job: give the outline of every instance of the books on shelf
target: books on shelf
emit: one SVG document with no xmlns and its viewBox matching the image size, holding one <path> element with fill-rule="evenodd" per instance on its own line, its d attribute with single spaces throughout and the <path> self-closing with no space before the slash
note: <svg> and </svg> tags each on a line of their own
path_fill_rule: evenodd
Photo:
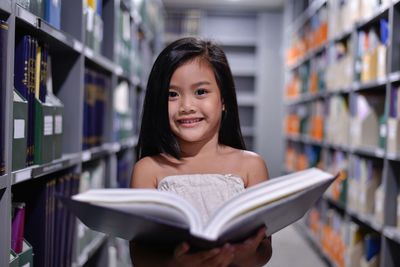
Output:
<svg viewBox="0 0 400 267">
<path fill-rule="evenodd" d="M 348 182 L 348 206 L 352 209 L 356 211 L 361 214 L 368 215 L 374 215 L 375 209 L 375 193 L 377 189 L 381 184 L 382 170 L 381 163 L 377 160 L 369 159 L 365 158 L 357 157 L 351 166 L 352 170 Z"/>
<path fill-rule="evenodd" d="M 85 39 L 85 44 L 96 52 L 101 53 L 103 39 L 104 29 L 104 23 L 102 19 L 102 0 L 85 0 L 84 3 Z"/>
<path fill-rule="evenodd" d="M 105 137 L 105 128 L 107 97 L 110 85 L 109 78 L 105 75 L 92 69 L 85 68 L 84 102 L 83 132 L 83 139 L 82 148 L 85 150 L 103 144 Z"/>
<path fill-rule="evenodd" d="M 6 97 L 7 85 L 7 78 L 6 80 L 7 72 L 7 56 L 8 28 L 8 24 L 6 21 L 0 20 L 0 79 L 1 77 L 0 84 L 0 119 L 1 123 L 0 134 L 0 175 L 3 175 L 5 172 L 5 162 L 6 158 L 5 143 L 5 124 L 4 126 L 5 120 L 6 103 L 5 101 Z"/>
<path fill-rule="evenodd" d="M 130 91 L 129 84 L 125 81 L 121 81 L 115 89 L 114 92 L 113 107 L 114 105 L 114 140 L 119 142 L 131 138 L 133 135 L 133 119 L 132 110 L 130 106 Z"/>
<path fill-rule="evenodd" d="M 19 122 L 20 127 L 14 127 L 14 136 L 21 138 L 26 138 L 26 161 L 25 166 L 29 166 L 35 164 L 41 164 L 49 162 L 56 158 L 61 157 L 62 151 L 62 131 L 63 103 L 53 94 L 52 89 L 48 82 L 51 78 L 51 59 L 49 53 L 48 45 L 39 41 L 33 36 L 25 35 L 18 44 L 15 51 L 14 85 L 18 95 L 14 95 L 14 99 L 19 98 L 23 100 L 14 101 L 14 105 L 17 111 L 14 117 L 14 124 Z M 23 134 L 22 121 L 24 118 L 24 106 L 23 101 L 27 100 L 27 114 L 25 122 L 25 126 L 27 130 L 27 135 Z M 12 149 L 18 154 L 22 154 L 18 144 L 23 141 L 14 139 L 16 146 Z M 18 163 L 14 166 L 14 170 L 25 167 Z"/>
<path fill-rule="evenodd" d="M 327 114 L 325 132 L 326 132 L 325 136 L 325 140 L 329 143 L 343 145 L 348 145 L 349 141 L 349 137 L 348 132 L 349 132 L 350 116 L 348 102 L 347 97 L 340 95 L 330 97 L 328 101 L 328 105 L 329 113 Z"/>
<path fill-rule="evenodd" d="M 53 26 L 58 29 L 60 29 L 61 6 L 62 0 L 16 0 L 17 4 L 23 8 L 29 11 L 35 15 L 45 20 Z"/>
<path fill-rule="evenodd" d="M 54 176 L 45 178 L 38 181 L 34 181 L 30 180 L 26 182 L 18 184 L 12 188 L 13 192 L 13 202 L 25 202 L 25 217 L 23 223 L 24 227 L 23 237 L 31 246 L 34 252 L 33 262 L 35 266 L 71 266 L 74 231 L 74 226 L 75 218 L 53 197 L 56 193 L 61 195 L 68 196 L 78 193 L 79 176 L 71 172 L 65 172 Z M 22 245 L 22 254 L 24 250 L 24 245 Z M 22 257 L 20 255 L 20 263 Z"/>
<path fill-rule="evenodd" d="M 389 117 L 387 123 L 387 145 L 386 145 L 388 153 L 400 153 L 400 94 L 400 87 L 392 87 L 391 90 L 389 109 Z"/>
<path fill-rule="evenodd" d="M 397 199 L 397 228 L 399 228 L 400 230 L 400 194 L 398 194 Z"/>
<path fill-rule="evenodd" d="M 154 189 L 107 189 L 91 190 L 69 198 L 61 198 L 65 205 L 81 220 L 88 226 L 95 230 L 100 231 L 129 240 L 138 240 L 168 244 L 176 244 L 183 241 L 189 241 L 193 246 L 204 249 L 217 246 L 227 242 L 235 242 L 243 240 L 248 237 L 264 224 L 268 227 L 266 235 L 270 235 L 301 218 L 304 214 L 334 180 L 335 176 L 314 168 L 301 172 L 295 173 L 270 180 L 249 188 L 226 203 L 221 204 L 220 208 L 211 216 L 209 221 L 205 223 L 196 209 L 187 201 L 175 194 Z"/>
<path fill-rule="evenodd" d="M 385 94 L 379 93 L 375 94 L 371 93 L 366 94 L 356 93 L 354 95 L 353 102 L 351 99 L 351 104 L 350 108 L 352 117 L 351 119 L 350 134 L 350 143 L 355 146 L 362 146 L 379 147 L 379 121 L 384 112 Z"/>
</svg>

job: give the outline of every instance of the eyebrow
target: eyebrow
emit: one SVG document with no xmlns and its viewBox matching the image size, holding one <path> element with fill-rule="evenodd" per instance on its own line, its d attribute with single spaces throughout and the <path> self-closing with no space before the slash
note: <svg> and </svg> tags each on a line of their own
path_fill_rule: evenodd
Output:
<svg viewBox="0 0 400 267">
<path fill-rule="evenodd" d="M 192 88 L 197 87 L 203 85 L 208 85 L 212 84 L 208 81 L 200 81 L 198 82 L 197 82 L 191 85 Z M 180 87 L 175 85 L 171 85 L 170 84 L 169 89 L 180 89 Z"/>
</svg>

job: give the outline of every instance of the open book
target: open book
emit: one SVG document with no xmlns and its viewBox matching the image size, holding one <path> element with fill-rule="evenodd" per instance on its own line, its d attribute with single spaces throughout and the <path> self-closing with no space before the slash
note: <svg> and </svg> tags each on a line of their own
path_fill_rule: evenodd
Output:
<svg viewBox="0 0 400 267">
<path fill-rule="evenodd" d="M 239 242 L 254 234 L 263 225 L 267 226 L 267 236 L 272 234 L 301 218 L 306 212 L 321 196 L 336 177 L 313 167 L 307 170 L 294 173 L 269 180 L 251 187 L 224 203 L 216 210 L 207 223 L 203 224 L 201 216 L 197 210 L 188 201 L 173 193 L 157 191 L 156 189 L 93 189 L 69 198 L 60 197 L 64 204 L 85 224 L 92 229 L 126 239 L 161 244 L 175 244 L 186 241 L 199 249 L 205 249 L 215 247 L 228 242 Z"/>
</svg>

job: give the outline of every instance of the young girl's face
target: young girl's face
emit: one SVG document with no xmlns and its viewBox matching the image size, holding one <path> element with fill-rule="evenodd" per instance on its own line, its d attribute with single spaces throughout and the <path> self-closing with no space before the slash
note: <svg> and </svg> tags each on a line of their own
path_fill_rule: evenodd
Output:
<svg viewBox="0 0 400 267">
<path fill-rule="evenodd" d="M 171 77 L 169 89 L 169 101 L 168 107 L 170 127 L 180 142 L 196 142 L 209 140 L 215 137 L 218 141 L 218 133 L 220 124 L 223 105 L 221 100 L 221 96 L 219 88 L 217 84 L 213 70 L 208 62 L 197 59 L 194 59 L 177 68 Z"/>
</svg>

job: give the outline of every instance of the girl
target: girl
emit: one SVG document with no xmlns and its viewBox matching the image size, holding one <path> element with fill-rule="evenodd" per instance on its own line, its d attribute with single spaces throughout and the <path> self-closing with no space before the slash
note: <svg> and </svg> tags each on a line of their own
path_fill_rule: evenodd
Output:
<svg viewBox="0 0 400 267">
<path fill-rule="evenodd" d="M 204 221 L 222 203 L 243 190 L 269 178 L 267 168 L 262 158 L 254 153 L 246 151 L 240 129 L 237 102 L 233 77 L 225 55 L 221 48 L 214 43 L 194 38 L 183 38 L 172 43 L 162 51 L 156 60 L 150 74 L 143 108 L 142 121 L 138 144 L 138 161 L 135 165 L 132 175 L 131 186 L 135 188 L 153 188 L 174 192 L 190 200 L 202 213 Z M 272 256 L 271 239 L 265 237 L 265 227 L 252 237 L 240 244 L 226 244 L 222 247 L 197 253 L 189 253 L 190 246 L 186 243 L 180 245 L 171 252 L 157 250 L 144 244 L 131 242 L 131 255 L 134 266 L 227 266 L 231 264 L 242 266 L 263 266 Z"/>
</svg>

